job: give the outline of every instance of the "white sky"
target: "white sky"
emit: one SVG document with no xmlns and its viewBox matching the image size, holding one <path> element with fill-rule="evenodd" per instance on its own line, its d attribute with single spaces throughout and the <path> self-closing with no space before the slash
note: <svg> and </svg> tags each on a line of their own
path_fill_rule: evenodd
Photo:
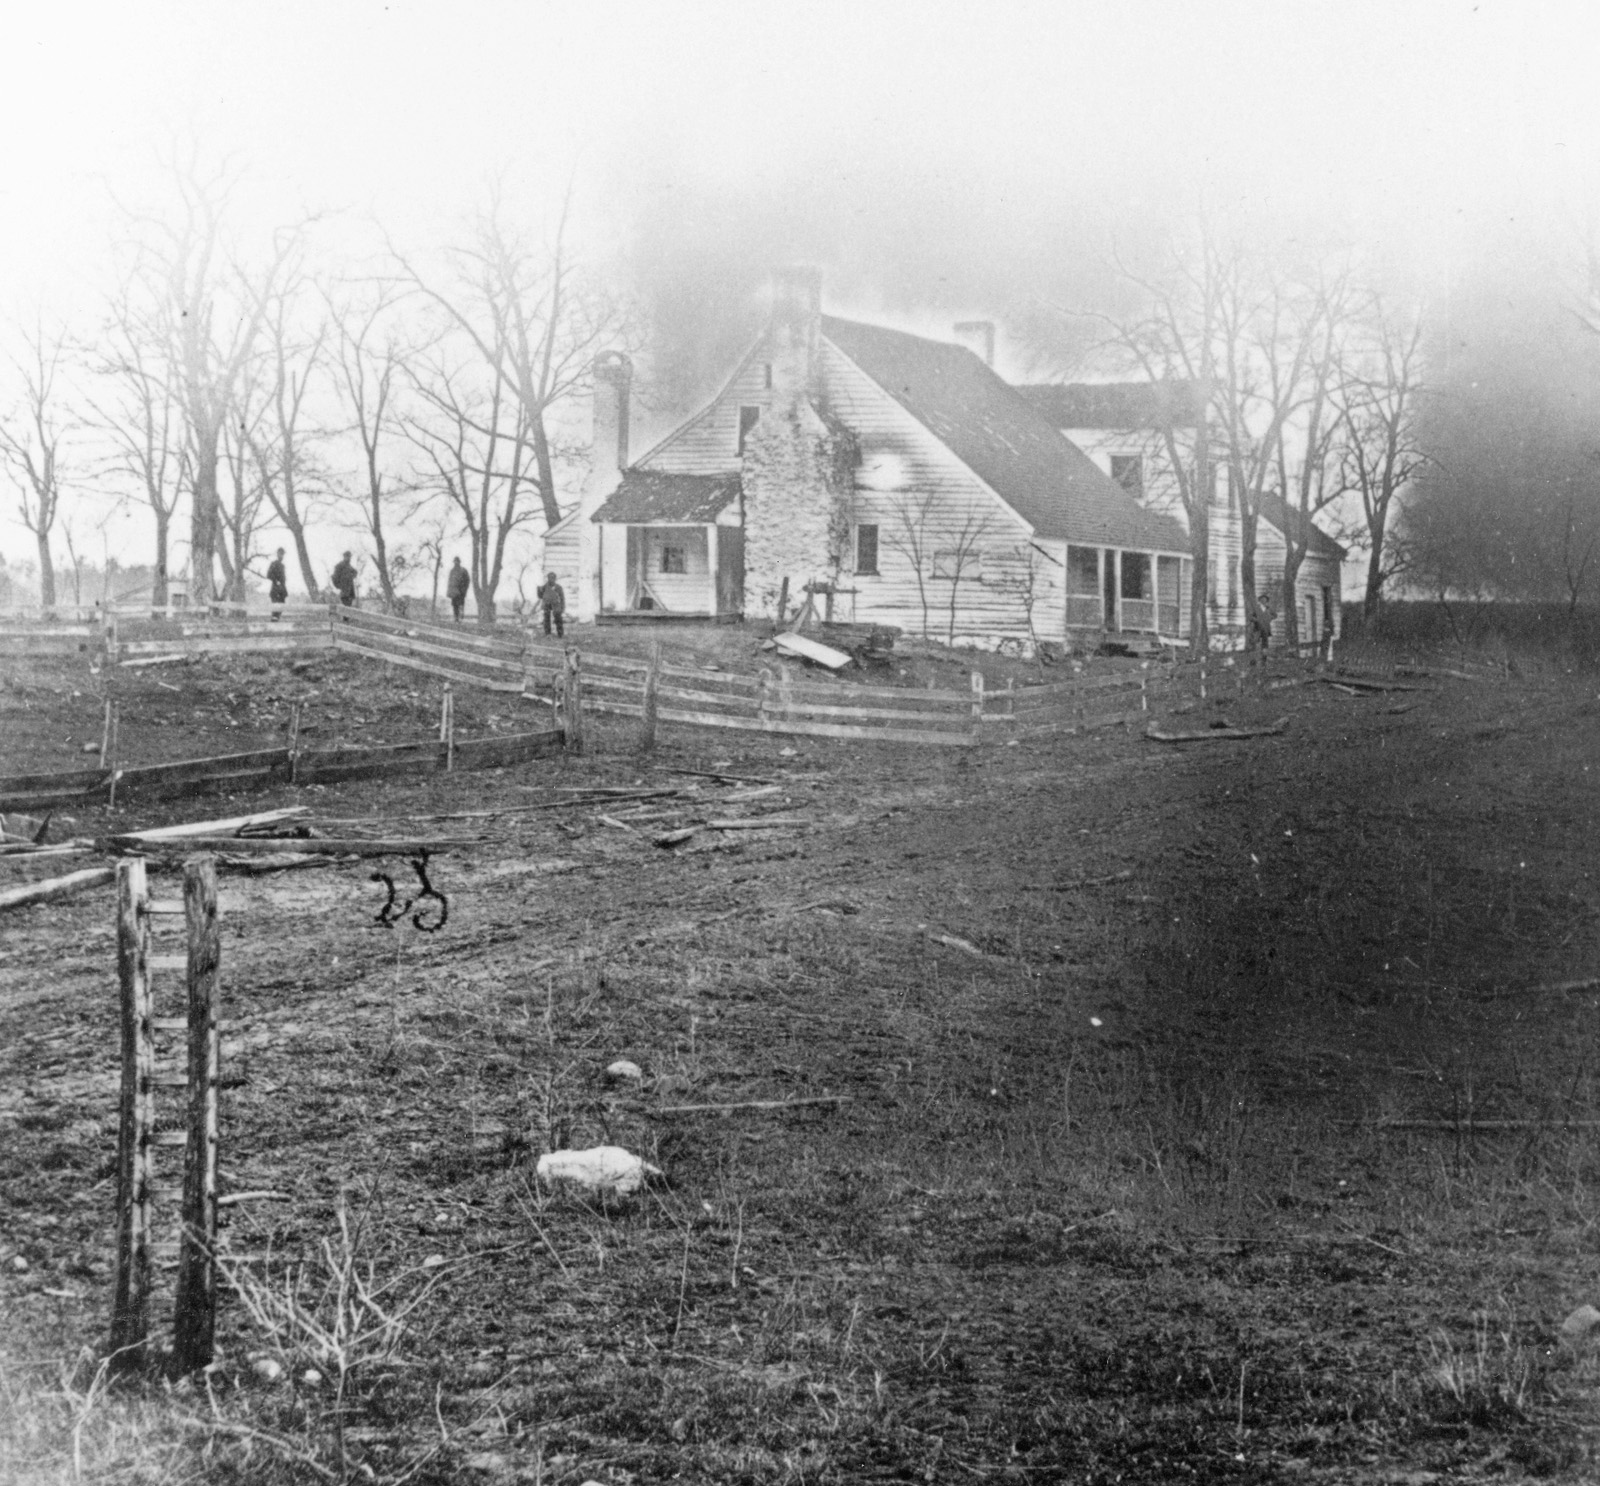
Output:
<svg viewBox="0 0 1600 1486">
<path fill-rule="evenodd" d="M 1270 218 L 1318 210 L 1427 267 L 1471 249 L 1486 224 L 1533 221 L 1558 233 L 1579 231 L 1600 174 L 1600 7 L 1574 0 L 1417 0 L 1413 3 L 1083 0 L 1050 4 L 815 0 L 805 3 L 371 3 L 367 0 L 155 0 L 49 5 L 11 0 L 5 22 L 6 79 L 0 98 L 0 313 L 29 315 L 38 304 L 90 331 L 118 218 L 112 200 L 153 201 L 162 193 L 161 149 L 191 132 L 215 155 L 236 154 L 250 172 L 242 205 L 264 224 L 314 209 L 337 212 L 352 254 L 370 251 L 369 213 L 401 242 L 423 246 L 444 240 L 496 171 L 533 195 L 576 173 L 586 234 L 598 251 L 620 250 L 633 199 L 671 200 L 676 187 L 740 194 L 798 171 L 880 177 L 886 165 L 910 197 L 982 189 L 981 210 L 1038 218 L 1040 203 L 1093 191 L 1109 206 L 1149 210 L 1175 190 Z M 27 544 L 0 489 L 0 551 L 21 554 Z"/>
</svg>

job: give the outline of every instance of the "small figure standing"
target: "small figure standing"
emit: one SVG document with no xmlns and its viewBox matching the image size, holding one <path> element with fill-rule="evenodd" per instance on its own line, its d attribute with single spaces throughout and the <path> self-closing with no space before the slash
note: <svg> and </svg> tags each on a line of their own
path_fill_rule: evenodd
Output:
<svg viewBox="0 0 1600 1486">
<path fill-rule="evenodd" d="M 340 562 L 333 570 L 331 577 L 332 584 L 340 597 L 341 604 L 346 607 L 354 607 L 356 600 L 356 570 L 352 562 L 352 555 L 350 551 L 345 551 Z"/>
<path fill-rule="evenodd" d="M 276 550 L 276 555 L 267 568 L 266 575 L 269 587 L 269 601 L 273 608 L 271 619 L 275 622 L 279 620 L 281 607 L 287 600 L 288 594 L 286 569 L 284 562 L 285 550 L 281 547 Z"/>
<path fill-rule="evenodd" d="M 451 571 L 447 576 L 446 590 L 455 622 L 459 624 L 463 619 L 463 611 L 470 584 L 469 574 L 462 564 L 460 557 L 455 557 Z"/>
<path fill-rule="evenodd" d="M 1277 604 L 1271 592 L 1261 594 L 1258 598 L 1254 622 L 1259 647 L 1263 652 L 1270 648 L 1272 629 L 1277 613 Z"/>
<path fill-rule="evenodd" d="M 546 582 L 536 591 L 536 600 L 541 604 L 543 611 L 543 632 L 548 636 L 552 631 L 552 620 L 556 637 L 564 637 L 564 621 L 565 599 L 564 591 L 558 581 L 555 572 L 547 574 Z"/>
</svg>

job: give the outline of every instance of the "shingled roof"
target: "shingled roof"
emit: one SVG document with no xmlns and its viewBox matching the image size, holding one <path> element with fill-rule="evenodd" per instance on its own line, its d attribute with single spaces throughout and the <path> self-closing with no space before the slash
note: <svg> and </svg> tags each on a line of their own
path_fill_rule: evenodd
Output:
<svg viewBox="0 0 1600 1486">
<path fill-rule="evenodd" d="M 1328 558 L 1342 562 L 1347 555 L 1346 549 L 1305 517 L 1301 511 L 1275 493 L 1265 493 L 1261 500 L 1260 515 L 1287 536 L 1292 534 L 1297 541 L 1303 539 L 1308 528 L 1310 534 L 1306 550 L 1309 555 Z"/>
<path fill-rule="evenodd" d="M 1185 529 L 1173 519 L 1145 509 L 1061 433 L 1045 414 L 964 347 L 931 341 L 900 332 L 826 316 L 822 317 L 822 335 L 945 444 L 970 469 L 1035 528 L 1039 536 L 1078 544 L 1186 554 L 1189 546 Z"/>
<path fill-rule="evenodd" d="M 1174 427 L 1192 427 L 1198 422 L 1199 404 L 1197 384 L 1186 379 L 1161 382 L 1078 383 L 1020 385 L 1015 389 L 1060 429 L 1133 430 L 1161 427 L 1169 418 Z"/>
<path fill-rule="evenodd" d="M 741 494 L 741 478 L 738 472 L 709 475 L 683 474 L 633 467 L 624 472 L 619 487 L 591 517 L 594 522 L 635 524 L 666 523 L 704 524 L 716 521 L 717 515 Z"/>
</svg>

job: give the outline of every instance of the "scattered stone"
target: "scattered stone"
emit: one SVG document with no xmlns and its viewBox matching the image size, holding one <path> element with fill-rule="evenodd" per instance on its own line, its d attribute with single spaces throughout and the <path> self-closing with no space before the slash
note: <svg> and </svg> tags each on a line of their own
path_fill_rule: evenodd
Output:
<svg viewBox="0 0 1600 1486">
<path fill-rule="evenodd" d="M 1572 1311 L 1562 1323 L 1560 1329 L 1563 1337 L 1570 1342 L 1578 1342 L 1586 1339 L 1596 1326 L 1600 1324 L 1600 1310 L 1586 1303 Z"/>
<path fill-rule="evenodd" d="M 434 1253 L 427 1256 L 422 1262 L 422 1268 L 434 1268 L 442 1266 L 446 1263 L 445 1256 L 441 1253 Z"/>
<path fill-rule="evenodd" d="M 303 1374 L 301 1380 L 304 1385 L 310 1387 L 320 1386 L 323 1381 L 323 1376 L 321 1372 L 313 1368 L 307 1368 Z"/>
<path fill-rule="evenodd" d="M 469 1470 L 491 1475 L 499 1475 L 510 1474 L 511 1462 L 508 1457 L 492 1452 L 482 1452 L 467 1457 L 462 1464 Z"/>
<path fill-rule="evenodd" d="M 583 1150 L 560 1150 L 540 1157 L 535 1171 L 539 1180 L 549 1183 L 567 1182 L 591 1191 L 602 1191 L 625 1195 L 636 1192 L 652 1177 L 660 1177 L 660 1170 L 621 1147 L 602 1145 Z"/>
<path fill-rule="evenodd" d="M 17 1253 L 12 1260 L 12 1266 L 14 1270 L 19 1273 L 23 1273 L 28 1271 L 30 1267 L 29 1263 L 23 1255 Z"/>
<path fill-rule="evenodd" d="M 637 1064 L 629 1060 L 619 1059 L 607 1066 L 604 1073 L 608 1079 L 615 1082 L 631 1082 L 636 1083 L 642 1081 L 643 1073 Z"/>
<path fill-rule="evenodd" d="M 94 754 L 99 752 L 99 745 L 92 742 L 86 742 L 81 747 L 81 752 L 85 754 Z"/>
<path fill-rule="evenodd" d="M 255 1375 L 262 1380 L 269 1383 L 275 1383 L 282 1378 L 284 1370 L 279 1362 L 271 1358 L 259 1358 L 252 1363 L 252 1370 Z"/>
</svg>

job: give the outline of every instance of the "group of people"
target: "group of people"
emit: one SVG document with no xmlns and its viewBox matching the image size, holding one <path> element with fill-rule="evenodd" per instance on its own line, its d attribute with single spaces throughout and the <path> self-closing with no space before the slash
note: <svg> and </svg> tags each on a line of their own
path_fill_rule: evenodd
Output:
<svg viewBox="0 0 1600 1486">
<path fill-rule="evenodd" d="M 552 571 L 536 592 L 535 599 L 542 611 L 544 633 L 564 637 L 565 593 Z M 331 572 L 331 586 L 338 595 L 342 607 L 354 607 L 357 599 L 357 570 L 352 559 L 352 552 L 347 550 Z M 462 623 L 465 602 L 470 590 L 470 575 L 457 556 L 446 580 L 446 594 L 456 623 Z M 270 602 L 274 609 L 272 620 L 277 621 L 280 607 L 288 600 L 288 579 L 284 560 L 286 549 L 280 547 L 266 570 Z"/>
</svg>

